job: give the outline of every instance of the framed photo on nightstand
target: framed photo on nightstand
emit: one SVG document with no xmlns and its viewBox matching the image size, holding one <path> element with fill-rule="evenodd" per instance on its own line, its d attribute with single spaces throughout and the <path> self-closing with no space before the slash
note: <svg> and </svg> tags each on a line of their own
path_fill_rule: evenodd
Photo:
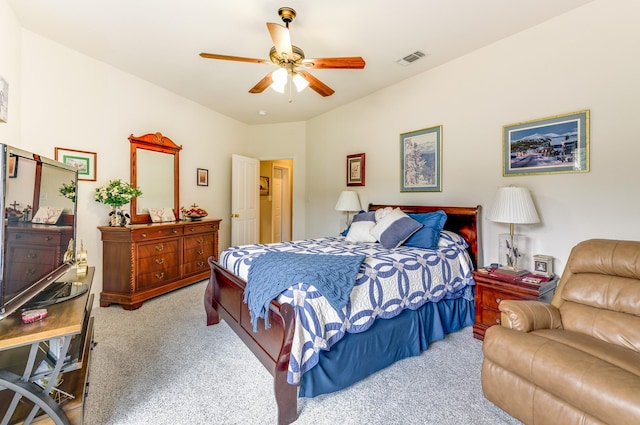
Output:
<svg viewBox="0 0 640 425">
<path fill-rule="evenodd" d="M 544 276 L 550 278 L 554 276 L 553 269 L 553 257 L 545 255 L 538 254 L 533 256 L 534 263 L 534 267 L 533 274 L 538 275 Z"/>
</svg>

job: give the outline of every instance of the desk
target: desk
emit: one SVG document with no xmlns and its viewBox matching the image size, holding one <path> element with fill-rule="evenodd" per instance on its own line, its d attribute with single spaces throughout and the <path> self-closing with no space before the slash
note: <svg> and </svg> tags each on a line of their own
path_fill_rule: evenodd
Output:
<svg viewBox="0 0 640 425">
<path fill-rule="evenodd" d="M 28 324 L 22 324 L 20 311 L 16 312 L 0 321 L 0 419 L 0 425 L 19 423 L 29 424 L 34 423 L 43 424 L 52 423 L 57 425 L 82 424 L 85 393 L 88 375 L 90 352 L 93 346 L 93 319 L 90 314 L 94 296 L 89 292 L 96 268 L 90 267 L 86 275 L 78 278 L 74 267 L 58 281 L 80 281 L 89 285 L 89 291 L 73 299 L 47 307 L 48 314 L 45 319 Z M 59 405 L 50 394 L 55 386 L 59 391 L 53 394 L 72 396 Z M 47 371 L 43 372 L 36 369 L 44 363 L 50 365 Z M 62 381 L 58 386 L 56 379 L 50 379 L 61 375 Z M 44 389 L 35 383 L 40 381 Z"/>
</svg>

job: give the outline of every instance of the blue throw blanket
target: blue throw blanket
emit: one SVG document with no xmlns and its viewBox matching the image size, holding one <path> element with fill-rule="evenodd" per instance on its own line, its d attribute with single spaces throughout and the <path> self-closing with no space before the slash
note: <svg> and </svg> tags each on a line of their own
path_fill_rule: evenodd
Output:
<svg viewBox="0 0 640 425">
<path fill-rule="evenodd" d="M 299 254 L 287 252 L 267 252 L 253 260 L 249 269 L 247 283 L 244 295 L 244 302 L 248 304 L 254 331 L 258 331 L 258 318 L 263 318 L 265 322 L 265 328 L 269 328 L 268 314 L 270 302 L 286 289 L 291 286 L 302 282 L 312 285 L 327 299 L 331 306 L 337 310 L 341 310 L 348 302 L 361 264 L 365 259 L 365 255 L 331 255 Z"/>
</svg>

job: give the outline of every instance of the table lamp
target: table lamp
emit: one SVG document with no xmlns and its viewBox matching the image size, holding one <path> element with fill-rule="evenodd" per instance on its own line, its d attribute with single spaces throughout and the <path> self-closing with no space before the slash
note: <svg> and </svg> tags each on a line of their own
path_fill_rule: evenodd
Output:
<svg viewBox="0 0 640 425">
<path fill-rule="evenodd" d="M 531 224 L 540 222 L 539 217 L 529 191 L 523 187 L 510 186 L 506 187 L 500 187 L 497 192 L 492 208 L 489 212 L 487 218 L 491 221 L 510 224 L 510 231 L 508 235 L 499 235 L 499 247 L 500 259 L 499 263 L 506 262 L 498 268 L 500 272 L 513 276 L 522 276 L 529 273 L 528 270 L 519 267 L 518 260 L 523 254 L 523 246 L 526 242 L 523 236 L 514 234 L 514 224 Z"/>
<path fill-rule="evenodd" d="M 338 211 L 345 211 L 347 214 L 346 223 L 347 227 L 350 223 L 349 212 L 356 212 L 360 211 L 361 207 L 357 192 L 351 191 L 342 191 L 336 204 L 335 209 Z"/>
</svg>

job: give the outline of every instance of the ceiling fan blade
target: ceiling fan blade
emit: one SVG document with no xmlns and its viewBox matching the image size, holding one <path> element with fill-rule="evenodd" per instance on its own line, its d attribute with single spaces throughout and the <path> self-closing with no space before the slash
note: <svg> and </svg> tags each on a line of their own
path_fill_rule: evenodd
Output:
<svg viewBox="0 0 640 425">
<path fill-rule="evenodd" d="M 281 25 L 273 23 L 266 23 L 267 26 L 275 48 L 276 48 L 276 52 L 280 55 L 286 54 L 288 59 L 293 59 L 293 54 L 292 50 L 289 30 Z"/>
<path fill-rule="evenodd" d="M 249 93 L 255 93 L 253 94 L 261 93 L 272 84 L 273 80 L 272 77 L 272 73 L 269 73 L 253 87 L 249 90 Z"/>
<path fill-rule="evenodd" d="M 322 58 L 304 59 L 301 64 L 306 68 L 311 69 L 363 69 L 366 63 L 362 57 L 341 57 L 337 58 Z"/>
<path fill-rule="evenodd" d="M 331 96 L 335 91 L 322 82 L 311 74 L 303 70 L 299 70 L 301 71 L 297 71 L 305 80 L 309 82 L 309 87 L 311 88 L 319 94 L 324 97 Z"/>
<path fill-rule="evenodd" d="M 270 64 L 272 61 L 264 59 L 259 59 L 243 57 L 224 55 L 208 53 L 200 53 L 200 56 L 204 58 L 213 59 L 227 60 L 232 61 L 246 62 L 255 63 L 265 63 Z"/>
</svg>

